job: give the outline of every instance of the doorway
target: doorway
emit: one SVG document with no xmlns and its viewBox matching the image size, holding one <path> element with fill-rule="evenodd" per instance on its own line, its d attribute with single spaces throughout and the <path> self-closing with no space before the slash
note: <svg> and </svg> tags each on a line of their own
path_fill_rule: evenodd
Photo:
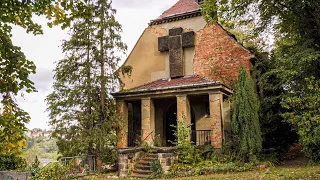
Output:
<svg viewBox="0 0 320 180">
<path fill-rule="evenodd" d="M 177 103 L 174 103 L 170 105 L 165 112 L 164 117 L 165 123 L 164 128 L 165 126 L 166 140 L 166 145 L 169 146 L 173 146 L 174 144 L 177 140 L 174 134 L 175 130 L 176 132 L 177 124 Z M 192 122 L 191 129 L 192 131 L 196 130 L 195 115 L 195 114 L 192 108 L 190 106 L 191 118 L 191 124 Z"/>
</svg>

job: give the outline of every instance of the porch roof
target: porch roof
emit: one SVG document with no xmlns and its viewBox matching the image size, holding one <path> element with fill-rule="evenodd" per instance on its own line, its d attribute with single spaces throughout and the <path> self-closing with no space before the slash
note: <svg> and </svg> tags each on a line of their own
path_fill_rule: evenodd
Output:
<svg viewBox="0 0 320 180">
<path fill-rule="evenodd" d="M 159 91 L 174 90 L 188 89 L 199 88 L 203 88 L 215 86 L 220 86 L 229 91 L 230 92 L 232 92 L 232 90 L 223 84 L 218 81 L 214 81 L 209 79 L 210 78 L 203 77 L 196 75 L 189 75 L 191 76 L 186 76 L 178 78 L 172 78 L 174 79 L 168 78 L 161 79 L 139 86 L 128 90 L 124 90 L 116 93 L 112 93 L 113 96 L 120 96 L 134 94 L 147 93 L 151 93 Z"/>
</svg>

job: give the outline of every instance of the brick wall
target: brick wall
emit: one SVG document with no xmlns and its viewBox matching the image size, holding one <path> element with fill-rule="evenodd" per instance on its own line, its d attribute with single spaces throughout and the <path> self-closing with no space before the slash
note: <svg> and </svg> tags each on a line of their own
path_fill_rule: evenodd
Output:
<svg viewBox="0 0 320 180">
<path fill-rule="evenodd" d="M 250 60 L 254 55 L 251 53 L 242 46 L 219 25 L 216 24 L 212 25 L 208 25 L 203 29 L 197 33 L 196 40 L 196 46 L 194 62 L 194 71 L 195 75 L 210 77 L 214 80 L 218 80 L 228 85 L 229 85 L 230 80 L 236 80 L 238 75 L 238 70 L 242 63 L 250 74 Z"/>
</svg>

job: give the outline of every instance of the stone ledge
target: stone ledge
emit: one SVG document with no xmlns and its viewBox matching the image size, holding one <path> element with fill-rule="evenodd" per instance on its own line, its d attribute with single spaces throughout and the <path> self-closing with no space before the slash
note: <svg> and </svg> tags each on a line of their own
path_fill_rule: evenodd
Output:
<svg viewBox="0 0 320 180">
<path fill-rule="evenodd" d="M 139 148 L 141 147 L 137 148 L 124 148 L 118 149 L 118 153 L 121 154 L 127 154 L 134 153 L 138 152 L 143 151 L 143 148 Z"/>
<path fill-rule="evenodd" d="M 153 150 L 156 151 L 158 153 L 176 153 L 174 152 L 178 149 L 177 148 L 171 147 L 158 147 Z"/>
</svg>

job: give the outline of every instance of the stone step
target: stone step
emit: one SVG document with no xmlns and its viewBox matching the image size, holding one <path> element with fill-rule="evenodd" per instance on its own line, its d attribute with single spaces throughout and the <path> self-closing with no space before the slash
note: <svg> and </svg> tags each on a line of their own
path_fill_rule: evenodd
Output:
<svg viewBox="0 0 320 180">
<path fill-rule="evenodd" d="M 139 165 L 140 164 L 136 165 L 134 169 L 139 170 L 151 170 L 151 166 Z"/>
<path fill-rule="evenodd" d="M 141 161 L 140 160 L 137 164 L 144 166 L 151 166 L 151 162 Z"/>
<path fill-rule="evenodd" d="M 139 174 L 133 173 L 132 172 L 131 177 L 136 178 L 138 178 L 145 179 L 150 177 L 150 175 Z"/>
<path fill-rule="evenodd" d="M 143 161 L 152 162 L 158 159 L 158 158 L 144 157 L 145 158 L 141 158 L 140 161 Z"/>
<path fill-rule="evenodd" d="M 149 154 L 144 157 L 153 158 L 158 158 L 158 154 L 156 153 L 151 153 L 153 154 Z"/>
<path fill-rule="evenodd" d="M 133 170 L 133 173 L 137 174 L 146 175 L 151 175 L 152 173 L 152 171 L 148 170 L 135 170 L 137 169 Z"/>
</svg>

